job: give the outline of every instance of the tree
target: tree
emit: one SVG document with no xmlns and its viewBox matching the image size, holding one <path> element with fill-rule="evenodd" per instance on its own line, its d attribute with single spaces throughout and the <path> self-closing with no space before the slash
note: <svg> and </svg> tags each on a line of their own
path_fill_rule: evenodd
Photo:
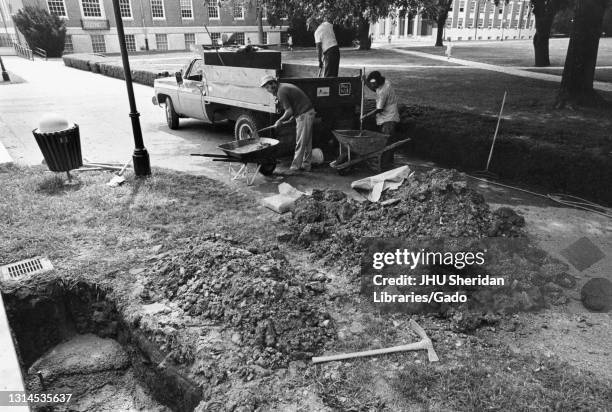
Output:
<svg viewBox="0 0 612 412">
<path fill-rule="evenodd" d="M 451 7 L 453 3 L 453 0 L 404 0 L 401 3 L 411 14 L 415 15 L 420 14 L 425 18 L 435 21 L 437 25 L 437 33 L 435 47 L 443 47 L 444 28 L 445 28 L 447 18 Z"/>
<path fill-rule="evenodd" d="M 607 103 L 593 88 L 593 84 L 600 37 L 602 33 L 603 18 L 609 0 L 575 0 L 574 15 L 574 23 L 572 29 L 556 106 L 558 108 L 568 107 L 572 109 L 575 105 L 590 106 L 601 106 Z"/>
<path fill-rule="evenodd" d="M 18 11 L 13 17 L 15 25 L 25 38 L 31 49 L 35 47 L 44 49 L 49 57 L 61 57 L 64 47 L 66 28 L 64 22 L 58 16 L 49 13 L 46 9 L 31 6 L 27 6 Z"/>
<path fill-rule="evenodd" d="M 552 25 L 557 12 L 568 6 L 569 0 L 531 0 L 531 5 L 535 20 L 536 31 L 533 40 L 535 59 L 535 66 L 539 67 L 550 66 L 549 49 L 549 42 Z"/>
<path fill-rule="evenodd" d="M 268 0 L 271 15 L 278 17 L 279 13 L 285 13 L 292 16 L 308 18 L 309 17 L 327 17 L 331 23 L 340 24 L 347 26 L 352 26 L 357 28 L 360 45 L 360 49 L 369 49 L 369 35 L 370 23 L 377 21 L 379 18 L 386 17 L 392 9 L 397 4 L 396 0 L 337 0 L 333 1 L 327 0 Z"/>
</svg>

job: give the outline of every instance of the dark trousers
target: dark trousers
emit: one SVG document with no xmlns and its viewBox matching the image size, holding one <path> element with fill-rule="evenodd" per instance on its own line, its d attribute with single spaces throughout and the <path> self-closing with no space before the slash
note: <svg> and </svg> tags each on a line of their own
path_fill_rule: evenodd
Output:
<svg viewBox="0 0 612 412">
<path fill-rule="evenodd" d="M 323 53 L 323 77 L 338 77 L 340 56 L 339 47 L 337 46 L 332 46 Z"/>
<path fill-rule="evenodd" d="M 393 121 L 389 122 L 386 122 L 380 125 L 380 131 L 385 134 L 390 135 L 387 141 L 387 145 L 394 143 L 398 140 L 395 134 L 396 128 L 398 123 Z M 389 150 L 381 155 L 381 170 L 387 170 L 393 168 L 393 165 L 395 150 Z"/>
</svg>

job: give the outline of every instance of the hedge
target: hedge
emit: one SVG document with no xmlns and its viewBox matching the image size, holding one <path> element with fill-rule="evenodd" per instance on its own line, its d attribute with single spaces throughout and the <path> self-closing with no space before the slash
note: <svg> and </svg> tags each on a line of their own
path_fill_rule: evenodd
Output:
<svg viewBox="0 0 612 412">
<path fill-rule="evenodd" d="M 108 59 L 105 57 L 92 54 L 70 54 L 63 56 L 63 61 L 66 66 L 101 74 L 115 78 L 124 79 L 124 71 L 122 66 L 116 63 L 107 63 Z M 169 76 L 169 72 L 156 73 L 143 70 L 131 70 L 131 73 L 133 82 L 150 86 L 153 86 L 155 79 Z"/>
</svg>

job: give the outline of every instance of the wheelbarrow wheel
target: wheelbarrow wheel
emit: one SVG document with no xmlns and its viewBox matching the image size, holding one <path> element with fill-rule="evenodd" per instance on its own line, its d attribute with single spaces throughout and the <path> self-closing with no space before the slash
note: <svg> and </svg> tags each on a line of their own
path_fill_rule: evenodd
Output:
<svg viewBox="0 0 612 412">
<path fill-rule="evenodd" d="M 269 160 L 264 162 L 259 166 L 261 166 L 259 170 L 261 174 L 265 176 L 269 176 L 272 175 L 276 167 L 276 160 L 272 159 Z"/>
</svg>

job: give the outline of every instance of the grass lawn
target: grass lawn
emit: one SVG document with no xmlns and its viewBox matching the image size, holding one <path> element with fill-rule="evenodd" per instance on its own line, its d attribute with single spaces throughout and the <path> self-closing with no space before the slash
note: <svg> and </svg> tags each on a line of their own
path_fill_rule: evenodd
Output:
<svg viewBox="0 0 612 412">
<path fill-rule="evenodd" d="M 512 66 L 529 67 L 534 65 L 533 47 L 531 41 L 527 40 L 515 40 L 511 41 L 505 41 L 483 42 L 476 44 L 472 44 L 469 42 L 453 42 L 452 56 L 458 58 L 505 66 Z M 562 66 L 564 65 L 568 42 L 567 38 L 561 39 L 551 39 L 549 49 L 551 64 L 553 66 Z M 612 38 L 602 38 L 600 41 L 598 57 L 598 65 L 603 66 L 607 66 L 612 65 Z M 440 55 L 444 55 L 446 47 L 441 48 L 432 46 L 425 47 L 406 47 L 406 50 L 420 51 Z"/>
<path fill-rule="evenodd" d="M 493 135 L 495 125 L 489 123 L 499 112 L 504 91 L 508 91 L 500 130 L 500 136 L 520 136 L 524 139 L 530 139 L 579 148 L 600 148 L 604 151 L 612 150 L 609 132 L 612 122 L 605 110 L 586 110 L 576 111 L 552 109 L 559 84 L 476 69 L 453 70 L 432 68 L 383 72 L 395 86 L 402 102 L 407 105 L 433 108 L 438 109 L 418 119 L 417 122 L 427 122 L 433 127 L 435 122 L 441 128 L 465 130 L 467 133 Z M 612 94 L 603 94 L 612 101 Z M 482 120 L 487 122 L 487 127 L 483 128 Z"/>
<path fill-rule="evenodd" d="M 116 188 L 105 186 L 112 174 L 103 172 L 82 173 L 73 186 L 64 186 L 61 180 L 40 167 L 30 168 L 2 166 L 0 170 L 0 229 L 5 234 L 0 245 L 0 263 L 4 264 L 38 255 L 49 257 L 62 279 L 79 277 L 94 282 L 103 282 L 116 288 L 115 293 L 128 296 L 132 305 L 140 301 L 129 291 L 139 276 L 146 276 L 146 269 L 132 272 L 131 268 L 145 268 L 159 251 L 175 256 L 190 252 L 185 240 L 210 233 L 219 233 L 230 238 L 240 247 L 276 244 L 275 235 L 281 227 L 248 195 L 203 177 L 155 169 L 152 177 L 144 180 L 129 179 L 123 186 Z M 426 363 L 424 354 L 398 354 L 380 358 L 315 366 L 305 362 L 293 364 L 293 374 L 281 371 L 249 381 L 231 380 L 214 383 L 203 381 L 204 387 L 238 391 L 255 399 L 266 410 L 289 410 L 283 399 L 290 399 L 304 410 L 312 410 L 318 405 L 339 410 L 451 410 L 462 411 L 485 410 L 606 410 L 612 401 L 612 385 L 556 359 L 511 354 L 504 346 L 453 332 L 447 320 L 422 318 L 418 322 L 430 332 L 442 361 L 437 364 Z M 393 318 L 383 316 L 366 323 L 359 337 L 328 347 L 330 351 L 370 348 L 391 343 L 415 340 L 405 326 L 407 316 L 398 315 Z M 351 274 L 342 274 L 346 282 L 343 300 L 322 295 L 336 313 L 345 313 L 346 321 L 365 316 L 370 309 L 356 303 L 360 298 L 357 291 L 349 288 Z M 303 251 L 283 249 L 293 265 L 299 263 L 291 257 Z M 305 266 L 312 269 L 315 264 L 306 259 Z M 194 341 L 205 339 L 204 335 L 193 337 Z"/>
</svg>

